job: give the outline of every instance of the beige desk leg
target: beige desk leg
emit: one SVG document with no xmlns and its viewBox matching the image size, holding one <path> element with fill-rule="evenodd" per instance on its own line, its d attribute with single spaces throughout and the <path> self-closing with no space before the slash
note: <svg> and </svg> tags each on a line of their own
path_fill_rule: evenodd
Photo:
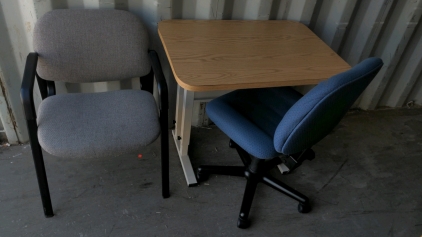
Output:
<svg viewBox="0 0 422 237">
<path fill-rule="evenodd" d="M 175 128 L 173 131 L 173 136 L 185 176 L 188 186 L 193 186 L 197 184 L 197 181 L 189 158 L 188 153 L 188 149 L 190 138 L 191 129 L 192 113 L 194 98 L 194 92 L 186 90 L 179 86 L 178 86 L 177 90 L 176 111 L 176 121 Z"/>
</svg>

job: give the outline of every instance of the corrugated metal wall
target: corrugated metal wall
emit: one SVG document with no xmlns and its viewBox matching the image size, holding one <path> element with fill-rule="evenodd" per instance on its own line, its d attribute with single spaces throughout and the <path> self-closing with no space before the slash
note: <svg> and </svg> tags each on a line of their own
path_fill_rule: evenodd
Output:
<svg viewBox="0 0 422 237">
<path fill-rule="evenodd" d="M 409 102 L 422 105 L 422 28 L 421 24 L 422 0 L 229 0 L 0 0 L 4 23 L 0 27 L 0 35 L 7 35 L 9 39 L 8 44 L 0 47 L 0 65 L 0 75 L 7 84 L 9 93 L 18 91 L 24 64 L 24 58 L 31 49 L 33 26 L 37 19 L 52 9 L 71 8 L 111 8 L 127 10 L 136 14 L 142 19 L 149 29 L 152 43 L 150 47 L 159 51 L 170 87 L 170 99 L 174 111 L 176 86 L 157 35 L 157 23 L 162 20 L 171 19 L 205 19 L 280 20 L 288 19 L 304 23 L 350 64 L 354 65 L 363 59 L 370 56 L 381 57 L 386 64 L 355 105 L 363 109 L 375 109 L 379 107 L 401 107 Z M 124 88 L 139 87 L 139 82 L 134 79 L 126 81 L 77 85 L 64 83 L 57 86 L 59 93 L 103 91 Z M 17 118 L 18 127 L 22 125 L 22 114 L 14 96 L 9 95 L 14 113 Z M 27 139 L 24 133 L 19 132 L 20 141 Z M 310 88 L 299 88 L 304 91 Z"/>
</svg>

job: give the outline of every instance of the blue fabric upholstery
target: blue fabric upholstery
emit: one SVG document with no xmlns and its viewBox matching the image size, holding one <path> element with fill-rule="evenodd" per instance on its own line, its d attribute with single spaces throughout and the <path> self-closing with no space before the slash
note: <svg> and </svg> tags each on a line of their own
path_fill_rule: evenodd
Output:
<svg viewBox="0 0 422 237">
<path fill-rule="evenodd" d="M 309 148 L 327 135 L 338 123 L 354 102 L 375 76 L 383 64 L 382 60 L 377 58 L 369 58 L 347 71 L 334 76 L 316 86 L 304 96 L 289 87 L 237 90 L 215 99 L 208 103 L 206 110 L 209 117 L 221 130 L 246 151 L 257 158 L 266 159 L 272 158 L 281 154 L 293 154 Z"/>
<path fill-rule="evenodd" d="M 279 154 L 274 148 L 273 141 L 274 133 L 280 121 L 288 110 L 303 96 L 300 93 L 289 87 L 280 87 L 278 88 L 265 88 L 257 89 L 237 90 L 215 99 L 208 103 L 206 109 L 207 113 L 210 118 L 221 130 L 246 151 L 252 155 L 259 158 L 273 158 Z"/>
<path fill-rule="evenodd" d="M 285 154 L 292 154 L 303 150 L 310 147 L 318 142 L 323 138 L 339 123 L 341 119 L 356 100 L 373 79 L 383 65 L 382 59 L 377 58 L 368 58 L 349 70 L 334 76 L 327 80 L 319 84 L 310 91 L 288 111 L 278 126 L 275 133 L 274 140 L 275 149 L 279 152 Z"/>
</svg>

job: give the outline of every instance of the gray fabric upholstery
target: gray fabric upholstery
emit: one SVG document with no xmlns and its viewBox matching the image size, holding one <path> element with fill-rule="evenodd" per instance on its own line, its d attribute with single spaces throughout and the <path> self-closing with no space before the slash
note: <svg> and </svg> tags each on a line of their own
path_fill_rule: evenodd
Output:
<svg viewBox="0 0 422 237">
<path fill-rule="evenodd" d="M 71 82 L 90 82 L 118 80 L 142 76 L 147 74 L 150 70 L 150 64 L 148 58 L 148 36 L 144 26 L 136 16 L 126 11 L 116 10 L 63 10 L 51 10 L 37 21 L 34 31 L 34 49 L 39 55 L 37 71 L 42 78 L 49 80 Z"/>
<path fill-rule="evenodd" d="M 149 92 L 138 90 L 121 90 L 108 92 L 80 94 L 67 94 L 51 96 L 42 101 L 38 110 L 38 136 L 41 147 L 49 153 L 56 156 L 74 158 L 103 157 L 109 155 L 117 155 L 130 152 L 135 152 L 141 147 L 150 144 L 160 135 L 160 127 L 157 107 L 153 97 Z"/>
</svg>

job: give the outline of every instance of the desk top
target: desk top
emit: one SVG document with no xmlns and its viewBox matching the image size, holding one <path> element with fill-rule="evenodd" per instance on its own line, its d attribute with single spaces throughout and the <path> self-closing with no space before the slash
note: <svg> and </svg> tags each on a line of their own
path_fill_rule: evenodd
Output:
<svg viewBox="0 0 422 237">
<path fill-rule="evenodd" d="M 248 21 L 226 20 L 170 20 L 159 22 L 158 31 L 176 80 L 181 87 L 193 91 L 203 91 L 288 86 L 316 84 L 321 81 L 350 68 L 351 67 L 309 29 L 301 23 L 290 21 Z"/>
</svg>

